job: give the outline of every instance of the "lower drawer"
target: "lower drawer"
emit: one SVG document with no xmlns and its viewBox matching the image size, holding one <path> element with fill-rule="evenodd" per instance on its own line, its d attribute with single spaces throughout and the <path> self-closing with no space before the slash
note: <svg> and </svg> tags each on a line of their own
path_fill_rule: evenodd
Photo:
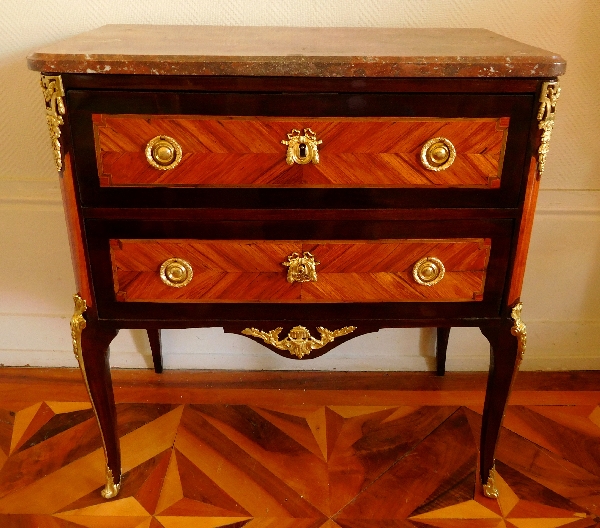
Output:
<svg viewBox="0 0 600 528">
<path fill-rule="evenodd" d="M 110 239 L 110 249 L 115 296 L 118 302 L 141 302 L 239 303 L 256 302 L 301 303 L 329 302 L 474 302 L 482 300 L 492 241 L 488 238 L 461 238 L 457 239 L 442 239 L 301 241 L 293 240 L 264 241 L 232 240 L 170 240 Z"/>
</svg>

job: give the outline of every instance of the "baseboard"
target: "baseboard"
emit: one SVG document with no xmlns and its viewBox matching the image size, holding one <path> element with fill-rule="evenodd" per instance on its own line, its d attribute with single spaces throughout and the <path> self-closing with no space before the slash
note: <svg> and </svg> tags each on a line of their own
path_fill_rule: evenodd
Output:
<svg viewBox="0 0 600 528">
<path fill-rule="evenodd" d="M 327 354 L 318 358 L 300 361 L 281 357 L 260 344 L 240 335 L 225 334 L 221 328 L 162 330 L 164 366 L 168 369 L 302 370 L 377 371 L 431 371 L 435 369 L 435 332 L 434 328 L 414 329 L 387 329 L 357 337 L 337 347 Z M 521 370 L 600 370 L 600 322 L 530 321 L 528 325 L 528 344 Z M 7 366 L 75 367 L 77 363 L 72 351 L 68 319 L 56 317 L 12 316 L 0 316 L 0 333 L 3 337 L 3 346 L 0 350 L 0 364 Z M 489 367 L 489 345 L 477 328 L 453 328 L 449 341 L 447 363 L 447 371 L 486 371 Z M 150 368 L 153 364 L 145 330 L 122 330 L 111 346 L 111 365 L 120 368 Z"/>
</svg>

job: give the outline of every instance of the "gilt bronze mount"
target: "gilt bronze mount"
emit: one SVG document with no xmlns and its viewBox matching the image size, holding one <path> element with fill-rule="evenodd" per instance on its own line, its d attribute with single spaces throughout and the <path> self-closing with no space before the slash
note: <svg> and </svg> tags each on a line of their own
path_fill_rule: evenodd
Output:
<svg viewBox="0 0 600 528">
<path fill-rule="evenodd" d="M 318 327 L 317 330 L 320 334 L 320 339 L 311 336 L 309 330 L 302 326 L 296 326 L 289 332 L 288 336 L 281 340 L 279 339 L 279 335 L 282 331 L 282 327 L 266 332 L 253 328 L 247 328 L 242 331 L 242 334 L 262 339 L 265 343 L 281 350 L 287 350 L 291 354 L 301 359 L 306 355 L 310 354 L 312 350 L 319 349 L 334 341 L 334 338 L 349 334 L 357 328 L 353 326 L 348 326 L 337 330 L 331 331 L 323 327 Z"/>
<path fill-rule="evenodd" d="M 61 135 L 61 131 L 60 127 L 64 124 L 63 116 L 66 112 L 63 98 L 65 95 L 61 76 L 51 76 L 41 75 L 41 85 L 45 101 L 46 109 L 46 119 L 51 139 L 56 168 L 59 173 L 62 169 L 62 151 L 60 139 Z"/>
</svg>

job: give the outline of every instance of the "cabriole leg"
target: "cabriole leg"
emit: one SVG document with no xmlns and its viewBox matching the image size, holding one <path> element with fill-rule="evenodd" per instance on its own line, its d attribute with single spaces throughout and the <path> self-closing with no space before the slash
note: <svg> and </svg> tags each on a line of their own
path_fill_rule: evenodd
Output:
<svg viewBox="0 0 600 528">
<path fill-rule="evenodd" d="M 497 498 L 499 494 L 495 482 L 495 450 L 507 402 L 514 377 L 517 371 L 525 351 L 526 341 L 526 329 L 520 317 L 522 304 L 518 303 L 512 310 L 511 319 L 502 322 L 498 325 L 481 327 L 481 331 L 490 343 L 490 367 L 482 421 L 480 452 L 480 473 L 484 494 L 490 498 Z"/>
<path fill-rule="evenodd" d="M 147 329 L 147 333 L 152 353 L 154 368 L 156 373 L 162 373 L 163 369 L 162 355 L 161 346 L 161 333 L 160 329 Z"/>
<path fill-rule="evenodd" d="M 449 327 L 437 327 L 436 352 L 436 368 L 438 376 L 443 376 L 445 373 L 446 359 L 446 355 L 450 331 L 452 329 Z"/>
<path fill-rule="evenodd" d="M 107 483 L 101 495 L 107 499 L 115 497 L 119 491 L 121 483 L 121 469 L 120 452 L 116 426 L 116 414 L 109 361 L 109 345 L 119 331 L 114 328 L 101 326 L 97 320 L 92 319 L 86 320 L 83 314 L 86 310 L 86 302 L 78 295 L 74 295 L 75 312 L 71 321 L 71 329 L 74 352 L 79 364 L 84 380 L 100 430 L 107 465 L 106 474 Z"/>
</svg>

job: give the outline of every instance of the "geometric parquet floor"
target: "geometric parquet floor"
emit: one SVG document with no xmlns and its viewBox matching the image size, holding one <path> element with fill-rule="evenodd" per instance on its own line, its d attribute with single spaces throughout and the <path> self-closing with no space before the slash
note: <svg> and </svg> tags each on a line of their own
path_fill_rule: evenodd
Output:
<svg viewBox="0 0 600 528">
<path fill-rule="evenodd" d="M 333 378 L 334 390 L 316 374 L 304 381 L 282 379 L 221 376 L 221 382 L 211 385 L 206 375 L 163 374 L 163 379 L 148 373 L 113 373 L 123 460 L 123 484 L 118 498 L 107 502 L 99 496 L 104 483 L 104 460 L 96 422 L 75 372 L 69 371 L 62 383 L 57 372 L 51 372 L 52 383 L 44 382 L 45 374 L 18 374 L 25 369 L 0 369 L 0 434 L 0 528 L 238 528 L 539 528 L 600 526 L 600 386 L 568 391 L 514 389 L 496 455 L 500 500 L 484 498 L 476 485 L 477 452 L 485 376 L 431 381 L 417 375 L 387 376 L 382 385 L 376 375 L 344 381 L 343 374 Z"/>
</svg>

